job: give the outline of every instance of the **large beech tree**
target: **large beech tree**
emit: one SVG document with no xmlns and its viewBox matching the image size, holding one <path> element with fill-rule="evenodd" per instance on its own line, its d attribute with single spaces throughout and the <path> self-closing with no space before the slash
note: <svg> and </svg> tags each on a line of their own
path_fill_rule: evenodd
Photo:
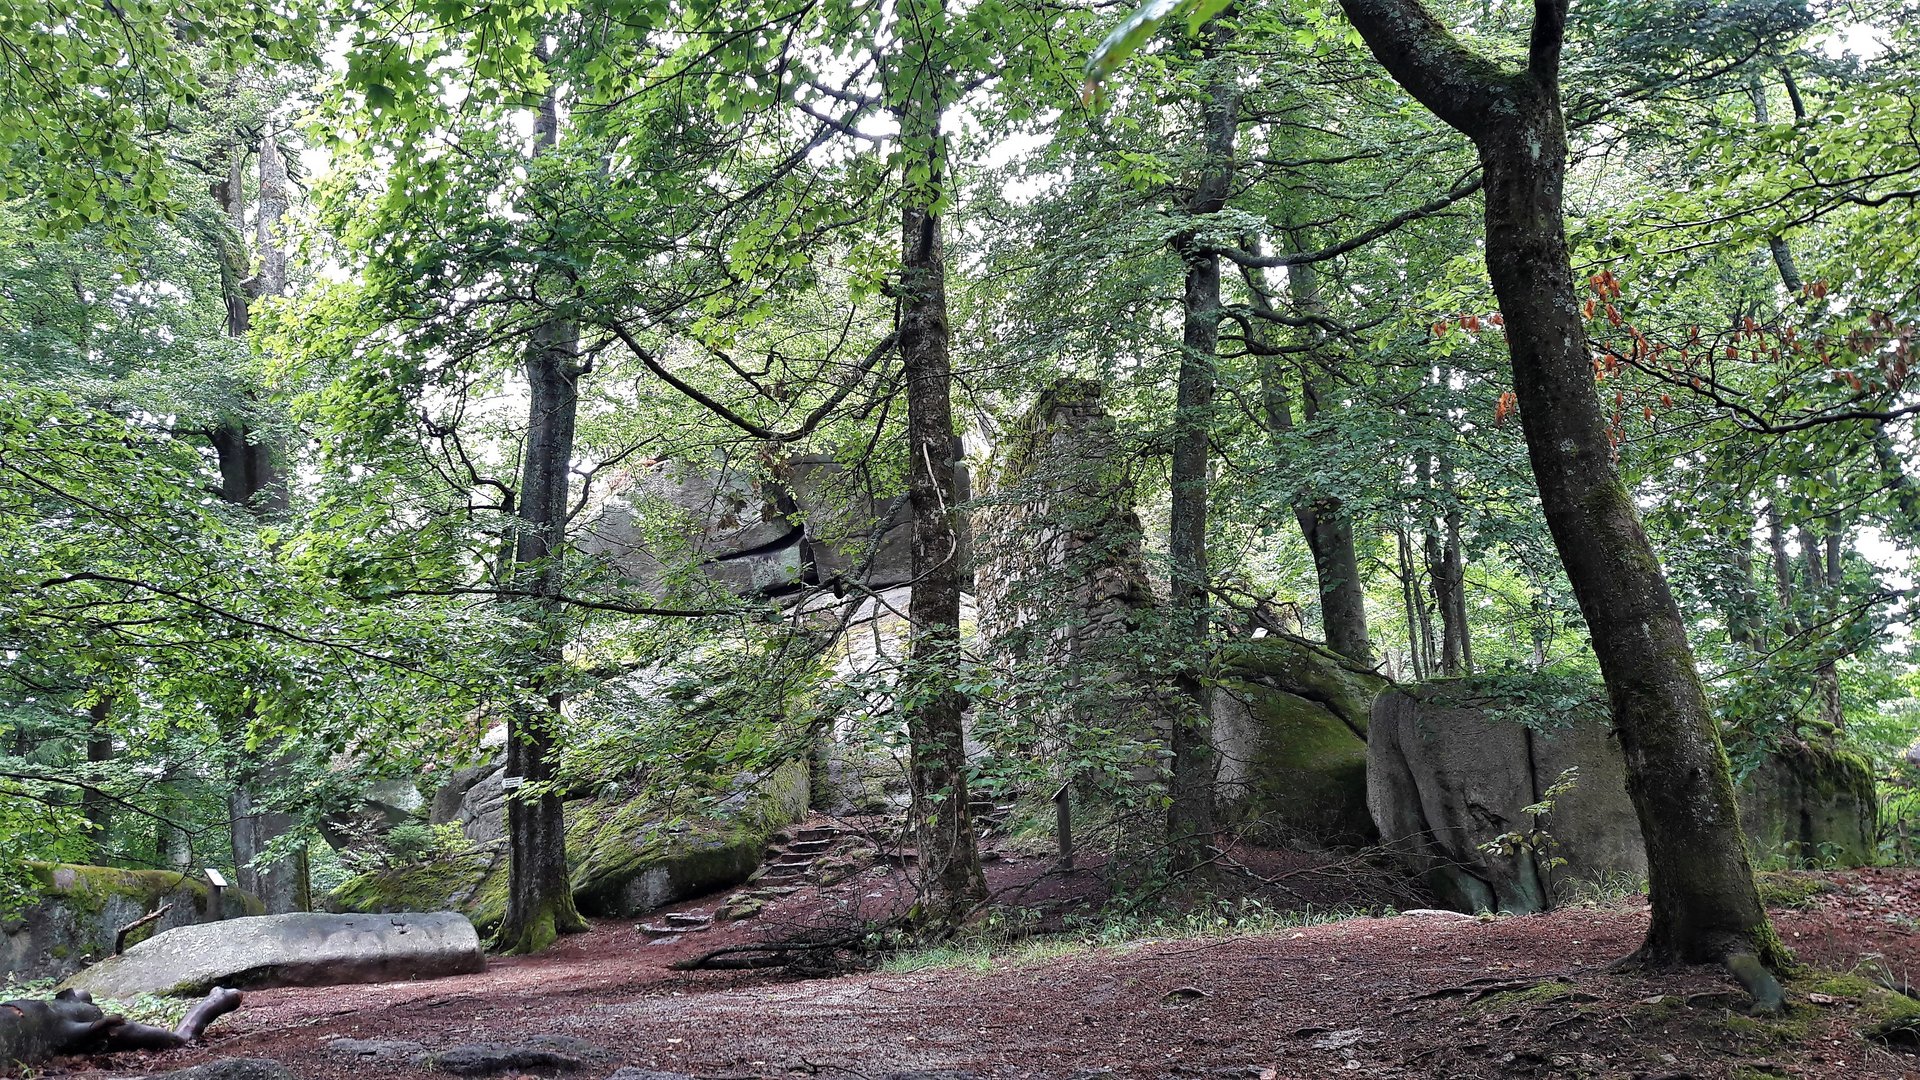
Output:
<svg viewBox="0 0 1920 1080">
<path fill-rule="evenodd" d="M 1485 175 L 1486 263 L 1504 318 L 1516 394 L 1529 454 L 1548 525 L 1591 633 L 1626 760 L 1628 788 L 1642 826 L 1648 857 L 1652 923 L 1637 958 L 1652 964 L 1728 960 L 1760 997 L 1778 994 L 1742 955 L 1775 966 L 1787 959 L 1759 900 L 1742 840 L 1727 762 L 1675 600 L 1615 464 L 1595 388 L 1586 329 L 1576 295 L 1562 213 L 1568 153 L 1559 75 L 1568 11 L 1567 0 L 1537 0 L 1525 67 L 1504 68 L 1464 45 L 1417 0 L 1341 0 L 1342 7 L 1388 73 L 1436 116 L 1474 141 Z"/>
</svg>

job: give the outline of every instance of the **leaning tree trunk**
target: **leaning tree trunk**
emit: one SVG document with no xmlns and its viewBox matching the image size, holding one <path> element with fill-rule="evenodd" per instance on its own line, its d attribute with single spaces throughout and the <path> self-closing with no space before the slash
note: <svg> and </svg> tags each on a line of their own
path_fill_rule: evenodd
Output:
<svg viewBox="0 0 1920 1080">
<path fill-rule="evenodd" d="M 1728 765 L 1675 600 L 1614 461 L 1595 388 L 1584 323 L 1579 315 L 1561 212 L 1567 145 L 1556 89 L 1535 83 L 1519 86 L 1509 99 L 1521 108 L 1511 129 L 1483 133 L 1479 141 L 1486 175 L 1487 264 L 1505 321 L 1523 429 L 1548 524 L 1593 639 L 1627 765 L 1628 786 L 1645 838 L 1653 919 L 1639 956 L 1658 963 L 1707 961 L 1752 951 L 1771 964 L 1785 957 L 1759 901 L 1740 830 Z"/>
<path fill-rule="evenodd" d="M 1780 1007 L 1780 987 L 1762 967 L 1788 959 L 1760 903 L 1740 831 L 1729 768 L 1678 608 L 1614 461 L 1600 408 L 1564 230 L 1563 196 L 1568 150 L 1559 92 L 1559 67 L 1568 8 L 1565 0 L 1537 0 L 1525 70 L 1509 71 L 1466 48 L 1417 0 L 1341 0 L 1342 6 L 1387 71 L 1436 115 L 1474 140 L 1485 175 L 1486 263 L 1502 312 L 1525 439 L 1547 521 L 1593 640 L 1625 758 L 1628 786 L 1647 848 L 1652 919 L 1638 959 L 1655 964 L 1724 959 L 1766 1008 Z"/>
<path fill-rule="evenodd" d="M 949 328 L 941 219 L 933 208 L 943 192 L 945 145 L 939 127 L 946 73 L 928 36 L 941 19 L 902 19 L 918 29 L 903 34 L 907 62 L 895 77 L 907 80 L 899 108 L 902 141 L 915 162 L 926 170 L 924 183 L 913 182 L 913 165 L 903 166 L 902 259 L 899 341 L 908 401 L 907 437 L 913 580 L 908 612 L 912 630 L 909 661 L 910 684 L 902 690 L 909 743 L 912 809 L 927 923 L 950 926 L 987 895 L 969 805 L 963 726 L 964 697 L 953 687 L 959 640 L 961 572 L 958 530 L 954 519 L 955 475 Z M 930 17 L 939 0 L 917 0 L 915 14 Z"/>
<path fill-rule="evenodd" d="M 1292 500 L 1292 510 L 1314 561 L 1324 640 L 1331 650 L 1368 667 L 1374 663 L 1366 619 L 1364 583 L 1360 573 L 1350 511 L 1337 496 L 1311 497 L 1303 494 Z M 1267 423 L 1275 441 L 1294 428 L 1288 395 L 1273 357 L 1265 357 L 1261 368 Z M 1319 288 L 1317 265 L 1308 262 L 1288 268 L 1289 293 L 1296 312 L 1301 318 L 1325 315 L 1325 304 Z M 1304 362 L 1301 380 L 1302 420 L 1311 426 L 1319 417 L 1319 386 L 1309 367 L 1325 362 L 1317 350 L 1327 338 L 1323 328 L 1309 328 L 1309 342 L 1317 348 Z M 1264 309 L 1268 302 L 1248 269 L 1248 283 L 1256 307 Z"/>
<path fill-rule="evenodd" d="M 516 783 L 507 800 L 509 871 L 508 903 L 496 941 L 503 951 L 524 953 L 542 950 L 557 936 L 587 929 L 575 906 L 568 874 L 563 800 L 551 786 L 556 777 L 555 744 L 563 697 L 556 685 L 563 667 L 565 634 L 559 603 L 563 582 L 559 560 L 564 544 L 580 370 L 577 328 L 565 320 L 551 320 L 535 328 L 527 349 L 525 371 L 529 386 L 529 418 L 519 496 L 514 583 L 533 603 L 535 629 L 523 660 L 526 685 L 509 713 L 506 776 Z M 557 99 L 551 89 L 543 100 L 535 129 L 536 153 L 549 151 L 558 141 Z"/>
<path fill-rule="evenodd" d="M 1171 617 L 1187 656 L 1177 680 L 1181 699 L 1170 721 L 1170 799 L 1167 822 L 1170 871 L 1187 874 L 1206 864 L 1212 847 L 1215 764 L 1209 715 L 1210 694 L 1203 670 L 1207 662 L 1210 619 L 1208 605 L 1209 570 L 1206 546 L 1208 485 L 1216 355 L 1222 309 L 1220 256 L 1198 244 L 1191 230 L 1174 240 L 1185 265 L 1182 344 L 1178 374 L 1170 482 Z M 1216 20 L 1204 28 L 1206 61 L 1217 66 L 1202 109 L 1200 176 L 1185 208 L 1190 216 L 1214 215 L 1224 208 L 1232 180 L 1240 98 L 1235 73 L 1219 54 L 1229 32 Z"/>
</svg>

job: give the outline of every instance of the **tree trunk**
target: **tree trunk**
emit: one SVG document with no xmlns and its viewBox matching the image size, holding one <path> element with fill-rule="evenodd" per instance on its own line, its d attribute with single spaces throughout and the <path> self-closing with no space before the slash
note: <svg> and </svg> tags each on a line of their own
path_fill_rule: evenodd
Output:
<svg viewBox="0 0 1920 1080">
<path fill-rule="evenodd" d="M 270 130 L 263 133 L 258 157 L 257 252 L 263 267 L 273 267 L 276 273 L 246 276 L 248 252 L 238 237 L 243 234 L 245 211 L 242 165 L 246 154 L 236 145 L 229 152 L 227 179 L 215 185 L 215 195 L 223 200 L 233 235 L 223 247 L 222 278 L 229 336 L 244 340 L 250 329 L 251 302 L 284 292 L 286 256 L 279 248 L 280 227 L 288 206 L 286 171 Z M 303 851 L 262 869 L 250 865 L 271 842 L 296 828 L 295 816 L 283 812 L 258 810 L 258 790 L 279 787 L 288 773 L 288 763 L 269 745 L 237 778 L 229 800 L 230 835 L 236 886 L 259 897 L 270 915 L 311 909 L 308 861 Z M 208 434 L 221 471 L 221 498 L 247 509 L 263 521 L 285 516 L 291 510 L 290 494 L 275 443 L 238 413 L 225 416 Z M 241 714 L 241 722 L 250 725 L 255 718 L 251 705 Z"/>
<path fill-rule="evenodd" d="M 1314 561 L 1324 640 L 1330 649 L 1363 665 L 1372 665 L 1373 659 L 1366 619 L 1364 583 L 1359 570 L 1351 517 L 1340 498 L 1329 496 L 1317 499 L 1296 498 L 1291 506 Z M 1317 266 L 1311 263 L 1288 267 L 1289 289 L 1294 307 L 1300 315 L 1323 315 L 1325 306 L 1319 290 Z M 1293 428 L 1285 385 L 1280 381 L 1277 362 L 1269 356 L 1262 361 L 1262 381 L 1272 380 L 1265 390 L 1269 425 L 1277 434 Z M 1320 394 L 1310 368 L 1302 373 L 1302 419 L 1310 425 L 1318 419 Z M 1325 333 L 1317 327 L 1308 331 L 1314 344 L 1324 341 Z M 1263 303 L 1265 294 L 1254 288 L 1255 303 Z M 1310 356 L 1307 365 L 1319 362 Z"/>
<path fill-rule="evenodd" d="M 111 807 L 105 792 L 97 789 L 104 781 L 101 767 L 113 759 L 113 745 L 111 732 L 108 726 L 114 698 L 104 692 L 89 708 L 86 757 L 89 767 L 87 782 L 94 786 L 82 790 L 81 813 L 91 826 L 89 837 L 97 854 L 95 861 L 103 863 L 109 850 L 108 831 L 111 820 Z"/>
<path fill-rule="evenodd" d="M 944 195 L 946 144 L 940 125 L 949 76 L 933 35 L 945 23 L 941 0 L 906 0 L 900 19 L 902 63 L 894 73 L 902 142 L 909 156 L 902 175 L 900 348 L 908 402 L 909 504 L 912 513 L 909 684 L 902 692 L 910 748 L 910 789 L 926 922 L 949 927 L 987 896 L 970 811 L 963 722 L 964 698 L 954 687 L 959 635 L 961 573 L 958 530 L 954 518 L 955 476 L 950 347 L 942 224 L 936 207 Z M 914 164 L 924 169 L 924 180 L 916 179 Z"/>
<path fill-rule="evenodd" d="M 1443 510 L 1439 517 L 1440 531 L 1435 532 L 1429 517 L 1425 543 L 1429 575 L 1433 583 L 1436 609 L 1440 612 L 1442 644 L 1439 668 L 1444 676 L 1453 677 L 1471 674 L 1473 670 L 1469 627 L 1464 596 L 1464 568 L 1460 532 L 1461 517 L 1452 464 L 1443 458 L 1439 464 L 1437 490 L 1443 503 Z"/>
<path fill-rule="evenodd" d="M 1780 1007 L 1779 985 L 1755 963 L 1775 965 L 1788 959 L 1760 903 L 1741 835 L 1727 762 L 1674 598 L 1613 459 L 1599 404 L 1564 231 L 1563 196 L 1568 150 L 1559 93 L 1559 68 L 1567 11 L 1565 0 L 1537 0 L 1525 71 L 1509 72 L 1462 46 L 1417 0 L 1341 0 L 1343 7 L 1388 72 L 1436 115 L 1474 139 L 1485 175 L 1486 263 L 1503 315 L 1521 422 L 1547 522 L 1592 637 L 1625 759 L 1628 789 L 1640 822 L 1648 858 L 1652 922 L 1636 958 L 1655 964 L 1724 960 L 1767 1010 Z"/>
<path fill-rule="evenodd" d="M 562 795 L 549 786 L 555 777 L 554 749 L 564 696 L 555 686 L 562 668 L 565 632 L 558 601 L 563 583 L 559 559 L 564 547 L 580 370 L 577 329 L 571 322 L 552 320 L 534 328 L 524 361 L 530 402 L 519 497 L 515 563 L 516 586 L 534 596 L 536 629 L 524 657 L 526 686 L 508 716 L 506 777 L 517 785 L 506 801 L 509 866 L 508 906 L 495 942 L 504 952 L 525 953 L 542 950 L 558 936 L 587 929 L 574 904 L 567 866 L 565 824 Z M 558 107 L 554 91 L 543 97 L 535 128 L 536 154 L 551 150 L 558 141 Z"/>
<path fill-rule="evenodd" d="M 1579 317 L 1563 226 L 1561 202 L 1567 151 L 1557 92 L 1537 84 L 1516 88 L 1517 123 L 1480 139 L 1487 180 L 1487 263 L 1505 320 L 1522 423 L 1548 523 L 1593 639 L 1627 764 L 1628 784 L 1646 843 L 1653 919 L 1639 956 L 1656 964 L 1716 960 L 1751 951 L 1770 964 L 1785 957 L 1758 899 L 1739 826 L 1728 766 L 1674 599 L 1613 459 L 1594 385 L 1584 324 Z"/>
<path fill-rule="evenodd" d="M 1185 265 L 1182 344 L 1177 383 L 1170 486 L 1171 618 L 1188 655 L 1177 678 L 1181 701 L 1170 721 L 1170 799 L 1167 822 L 1170 871 L 1189 874 L 1207 864 L 1212 847 L 1215 764 L 1209 715 L 1210 693 L 1204 671 L 1209 655 L 1208 564 L 1206 544 L 1208 485 L 1216 357 L 1221 313 L 1220 256 L 1196 246 L 1192 230 L 1175 237 L 1174 245 Z M 1232 68 L 1219 57 L 1227 32 L 1217 20 L 1203 29 L 1205 61 L 1216 66 L 1201 113 L 1202 162 L 1197 182 L 1185 208 L 1189 216 L 1213 215 L 1224 208 L 1232 180 L 1239 93 Z"/>
<path fill-rule="evenodd" d="M 1418 602 L 1419 581 L 1408 531 L 1403 523 L 1395 528 L 1402 595 L 1409 636 L 1409 665 L 1415 681 L 1423 681 L 1429 676 L 1429 669 L 1426 661 L 1424 635 L 1424 613 Z"/>
<path fill-rule="evenodd" d="M 1841 582 L 1841 538 L 1836 531 L 1823 535 L 1810 526 L 1803 526 L 1799 532 L 1805 566 L 1808 597 L 1813 606 L 1807 621 L 1811 627 L 1820 627 L 1834 615 L 1834 594 Z M 1834 627 L 1827 625 L 1812 644 L 1820 648 L 1814 671 L 1816 713 L 1821 737 L 1831 739 L 1845 726 L 1844 710 L 1836 659 L 1825 646 L 1831 639 Z"/>
</svg>

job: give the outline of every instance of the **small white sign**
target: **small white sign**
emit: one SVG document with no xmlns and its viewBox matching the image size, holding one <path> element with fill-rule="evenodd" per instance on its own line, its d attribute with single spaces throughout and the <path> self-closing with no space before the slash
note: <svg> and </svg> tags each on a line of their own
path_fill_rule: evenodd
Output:
<svg viewBox="0 0 1920 1080">
<path fill-rule="evenodd" d="M 229 883 L 217 869 L 208 866 L 205 871 L 205 875 L 210 885 L 216 889 L 223 889 L 229 887 Z"/>
<path fill-rule="evenodd" d="M 523 786 L 526 782 L 526 778 L 517 776 L 503 777 L 502 784 L 503 791 L 511 791 Z"/>
</svg>

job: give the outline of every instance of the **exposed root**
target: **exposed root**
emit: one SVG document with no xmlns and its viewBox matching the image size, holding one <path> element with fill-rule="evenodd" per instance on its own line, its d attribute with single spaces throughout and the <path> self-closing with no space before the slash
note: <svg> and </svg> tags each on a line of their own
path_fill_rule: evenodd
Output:
<svg viewBox="0 0 1920 1080">
<path fill-rule="evenodd" d="M 1751 952 L 1732 952 L 1727 955 L 1724 962 L 1729 971 L 1753 999 L 1753 1012 L 1763 1014 L 1777 1014 L 1784 1009 L 1784 990 L 1772 971 Z"/>
</svg>

